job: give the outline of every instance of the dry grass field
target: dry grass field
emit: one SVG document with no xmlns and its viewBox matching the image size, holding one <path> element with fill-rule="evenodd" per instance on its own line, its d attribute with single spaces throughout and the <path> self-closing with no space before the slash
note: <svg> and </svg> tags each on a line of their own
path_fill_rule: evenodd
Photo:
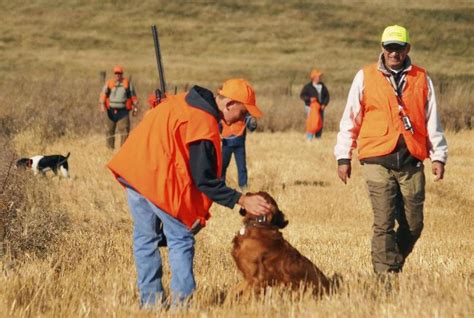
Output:
<svg viewBox="0 0 474 318">
<path fill-rule="evenodd" d="M 22 3 L 2 0 L 0 32 L 0 235 L 3 223 L 5 232 L 4 255 L 0 254 L 0 317 L 168 317 L 474 317 L 474 242 L 471 235 L 474 224 L 474 147 L 473 44 L 474 3 L 465 0 L 367 1 L 332 0 L 271 1 L 199 0 L 187 1 L 41 0 Z M 195 269 L 198 286 L 188 310 L 175 312 L 146 312 L 139 310 L 131 243 L 132 224 L 124 193 L 104 166 L 114 153 L 105 148 L 102 114 L 97 111 L 100 72 L 120 63 L 131 74 L 144 108 L 146 97 L 157 85 L 150 25 L 158 25 L 166 74 L 171 89 L 196 83 L 214 89 L 227 77 L 244 76 L 254 85 L 265 116 L 259 123 L 259 131 L 247 137 L 250 191 L 266 190 L 274 196 L 290 221 L 283 236 L 328 275 L 339 273 L 345 279 L 338 293 L 317 300 L 307 294 L 276 289 L 268 291 L 265 297 L 248 302 L 222 303 L 227 291 L 241 279 L 230 256 L 231 240 L 242 224 L 237 209 L 233 211 L 214 205 L 209 225 L 197 236 Z M 393 290 L 387 290 L 375 280 L 370 263 L 371 209 L 359 164 L 355 163 L 352 179 L 346 186 L 337 179 L 333 151 L 338 123 L 352 77 L 360 67 L 377 59 L 379 36 L 385 25 L 395 23 L 405 25 L 412 33 L 414 62 L 426 67 L 434 81 L 443 125 L 447 128 L 449 155 L 445 181 L 432 183 L 429 160 L 425 162 L 428 181 L 423 234 Z M 324 139 L 309 144 L 303 137 L 303 108 L 297 96 L 312 66 L 323 69 L 332 100 L 326 112 Z M 31 174 L 8 169 L 12 160 L 22 156 L 70 152 L 71 179 L 53 177 L 33 178 Z M 236 170 L 232 161 L 228 178 L 230 186 L 236 186 Z M 170 271 L 166 265 L 164 283 L 168 289 Z"/>
<path fill-rule="evenodd" d="M 197 251 L 195 265 L 198 287 L 188 312 L 178 313 L 184 316 L 195 316 L 332 317 L 346 316 L 355 317 L 379 316 L 392 317 L 467 317 L 473 314 L 474 268 L 471 230 L 474 225 L 472 214 L 474 203 L 472 197 L 473 183 L 470 168 L 474 163 L 473 131 L 458 133 L 448 134 L 451 156 L 445 180 L 438 184 L 428 180 L 426 206 L 426 228 L 399 281 L 399 287 L 389 293 L 378 284 L 372 274 L 370 259 L 371 212 L 365 186 L 357 164 L 352 178 L 346 187 L 337 179 L 332 153 L 335 135 L 329 132 L 321 142 L 307 143 L 301 133 L 258 133 L 251 135 L 248 141 L 250 190 L 266 190 L 273 194 L 291 222 L 283 233 L 288 240 L 327 274 L 339 273 L 345 278 L 341 290 L 336 294 L 318 301 L 310 296 L 296 293 L 273 291 L 265 299 L 231 305 L 220 304 L 227 290 L 241 279 L 230 256 L 231 239 L 241 226 L 238 212 L 216 206 L 212 208 L 213 217 L 206 228 L 197 237 Z M 30 202 L 28 214 L 48 213 L 51 224 L 47 231 L 63 230 L 51 239 L 55 243 L 38 256 L 29 253 L 18 263 L 3 271 L 0 288 L 3 301 L 0 305 L 0 312 L 17 316 L 114 316 L 123 317 L 132 315 L 153 316 L 155 313 L 142 313 L 138 310 L 134 267 L 131 248 L 131 224 L 124 193 L 104 166 L 113 153 L 105 149 L 102 135 L 64 137 L 45 149 L 49 154 L 69 150 L 72 179 L 43 178 L 35 182 L 36 191 L 46 191 L 50 197 L 45 199 L 33 194 L 40 202 Z M 17 134 L 14 142 L 19 152 L 29 150 L 35 138 L 34 133 Z M 230 167 L 229 183 L 236 184 L 235 167 Z M 54 209 L 39 212 L 47 202 Z M 41 239 L 38 233 L 30 236 L 33 241 Z M 166 267 L 165 283 L 169 283 L 169 271 Z"/>
</svg>

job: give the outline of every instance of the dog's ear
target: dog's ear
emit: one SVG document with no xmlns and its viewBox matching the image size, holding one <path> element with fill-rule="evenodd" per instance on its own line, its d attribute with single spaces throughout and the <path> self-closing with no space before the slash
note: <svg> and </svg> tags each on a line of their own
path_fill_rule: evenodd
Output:
<svg viewBox="0 0 474 318">
<path fill-rule="evenodd" d="M 278 210 L 273 216 L 271 222 L 273 225 L 281 229 L 285 228 L 288 224 L 290 222 L 285 219 L 285 216 L 282 211 Z"/>
</svg>

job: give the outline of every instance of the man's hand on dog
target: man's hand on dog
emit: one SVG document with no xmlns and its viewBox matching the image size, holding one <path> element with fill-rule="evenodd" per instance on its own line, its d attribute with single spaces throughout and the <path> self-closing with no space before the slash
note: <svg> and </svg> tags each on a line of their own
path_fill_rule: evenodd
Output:
<svg viewBox="0 0 474 318">
<path fill-rule="evenodd" d="M 271 204 L 268 203 L 263 197 L 259 195 L 249 196 L 242 194 L 242 195 L 237 203 L 242 206 L 246 211 L 248 213 L 255 215 L 265 215 L 271 212 Z"/>
</svg>

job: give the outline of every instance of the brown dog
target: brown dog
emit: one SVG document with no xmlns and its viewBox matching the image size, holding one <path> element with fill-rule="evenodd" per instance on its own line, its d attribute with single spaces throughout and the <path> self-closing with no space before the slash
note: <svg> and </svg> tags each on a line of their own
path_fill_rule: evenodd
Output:
<svg viewBox="0 0 474 318">
<path fill-rule="evenodd" d="M 265 198 L 272 206 L 270 214 L 258 217 L 248 214 L 243 208 L 239 211 L 244 217 L 244 227 L 234 236 L 232 254 L 237 266 L 244 276 L 244 281 L 235 288 L 235 293 L 239 295 L 250 292 L 258 293 L 263 288 L 269 286 L 284 285 L 293 289 L 312 287 L 315 295 L 321 295 L 328 292 L 332 283 L 310 260 L 302 255 L 284 239 L 280 230 L 287 226 L 288 222 L 273 198 L 266 191 L 256 193 L 247 193 L 247 195 L 259 195 Z"/>
</svg>

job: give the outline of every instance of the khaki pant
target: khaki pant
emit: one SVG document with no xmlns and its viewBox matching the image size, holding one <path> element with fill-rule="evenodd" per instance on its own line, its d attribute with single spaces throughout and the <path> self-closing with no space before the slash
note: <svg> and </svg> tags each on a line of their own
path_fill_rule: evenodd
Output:
<svg viewBox="0 0 474 318">
<path fill-rule="evenodd" d="M 5 253 L 4 246 L 5 229 L 4 224 L 2 219 L 0 219 L 0 262 L 3 258 Z"/>
<path fill-rule="evenodd" d="M 115 137 L 116 131 L 120 135 L 121 141 L 121 145 L 124 143 L 128 136 L 130 129 L 130 116 L 128 115 L 116 122 L 113 121 L 106 117 L 107 126 L 106 131 L 106 144 L 109 149 L 114 149 L 115 141 Z"/>
<path fill-rule="evenodd" d="M 423 165 L 419 167 L 406 167 L 399 171 L 391 170 L 377 164 L 363 164 L 363 170 L 367 183 L 374 215 L 372 246 L 372 261 L 375 273 L 400 272 L 407 257 L 411 252 L 423 229 L 423 207 L 425 196 L 425 179 Z M 399 224 L 395 232 L 395 220 Z"/>
</svg>

